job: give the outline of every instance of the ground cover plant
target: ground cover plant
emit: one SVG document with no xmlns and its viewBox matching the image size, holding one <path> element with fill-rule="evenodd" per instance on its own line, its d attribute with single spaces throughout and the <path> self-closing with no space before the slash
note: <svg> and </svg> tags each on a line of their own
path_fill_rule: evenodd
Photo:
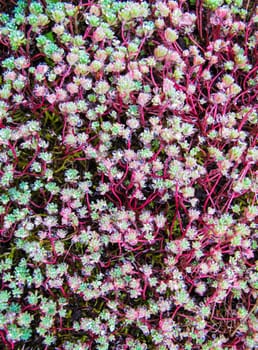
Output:
<svg viewBox="0 0 258 350">
<path fill-rule="evenodd" d="M 0 1 L 0 334 L 0 348 L 23 350 L 43 349 L 74 350 L 95 349 L 100 350 L 189 349 L 254 349 L 257 343 L 257 236 L 256 227 L 258 210 L 257 203 L 257 117 L 255 106 L 257 91 L 257 9 L 253 0 L 165 0 L 137 1 L 85 0 L 64 2 L 55 0 Z"/>
</svg>

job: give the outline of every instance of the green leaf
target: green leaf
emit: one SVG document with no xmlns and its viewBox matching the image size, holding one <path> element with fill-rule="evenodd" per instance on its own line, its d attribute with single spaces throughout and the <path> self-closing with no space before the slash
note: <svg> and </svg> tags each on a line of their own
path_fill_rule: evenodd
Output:
<svg viewBox="0 0 258 350">
<path fill-rule="evenodd" d="M 52 42 L 55 42 L 54 35 L 53 37 L 53 33 L 54 32 L 50 31 L 49 32 L 45 34 L 46 38 Z"/>
</svg>

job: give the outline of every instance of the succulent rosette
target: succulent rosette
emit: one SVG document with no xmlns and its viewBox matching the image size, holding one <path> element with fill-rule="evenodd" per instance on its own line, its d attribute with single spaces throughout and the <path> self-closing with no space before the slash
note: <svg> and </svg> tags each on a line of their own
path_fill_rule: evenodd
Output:
<svg viewBox="0 0 258 350">
<path fill-rule="evenodd" d="M 253 0 L 164 0 L 138 1 L 84 0 L 67 2 L 55 0 L 0 1 L 0 314 L 0 348 L 10 350 L 84 350 L 88 349 L 113 350 L 187 350 L 254 349 L 257 343 L 257 237 L 256 224 L 258 215 L 257 196 L 257 96 L 257 8 Z"/>
</svg>

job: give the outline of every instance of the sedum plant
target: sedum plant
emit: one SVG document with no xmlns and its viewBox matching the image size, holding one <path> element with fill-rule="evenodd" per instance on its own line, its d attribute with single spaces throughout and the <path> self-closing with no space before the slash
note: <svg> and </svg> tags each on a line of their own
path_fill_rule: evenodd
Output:
<svg viewBox="0 0 258 350">
<path fill-rule="evenodd" d="M 256 104 L 257 64 L 255 59 L 257 11 L 254 1 L 225 0 L 183 1 L 124 1 L 98 0 L 90 1 L 20 0 L 0 3 L 0 279 L 0 348 L 13 350 L 40 349 L 78 350 L 87 349 L 160 349 L 255 349 L 257 300 L 256 223 L 258 214 L 256 165 L 257 161 L 257 121 Z"/>
</svg>

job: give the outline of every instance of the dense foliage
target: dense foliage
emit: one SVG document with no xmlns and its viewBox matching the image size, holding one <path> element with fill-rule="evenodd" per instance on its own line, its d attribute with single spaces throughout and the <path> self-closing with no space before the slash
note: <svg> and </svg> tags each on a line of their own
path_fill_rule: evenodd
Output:
<svg viewBox="0 0 258 350">
<path fill-rule="evenodd" d="M 256 299 L 258 286 L 256 254 L 257 187 L 257 116 L 255 108 L 257 93 L 257 33 L 255 29 L 258 19 L 254 1 L 231 0 L 127 1 L 99 0 L 61 2 L 54 0 L 0 1 L 0 329 L 0 348 L 24 350 L 43 349 L 73 350 L 94 349 L 101 350 L 188 349 L 254 349 L 257 339 Z"/>
</svg>

